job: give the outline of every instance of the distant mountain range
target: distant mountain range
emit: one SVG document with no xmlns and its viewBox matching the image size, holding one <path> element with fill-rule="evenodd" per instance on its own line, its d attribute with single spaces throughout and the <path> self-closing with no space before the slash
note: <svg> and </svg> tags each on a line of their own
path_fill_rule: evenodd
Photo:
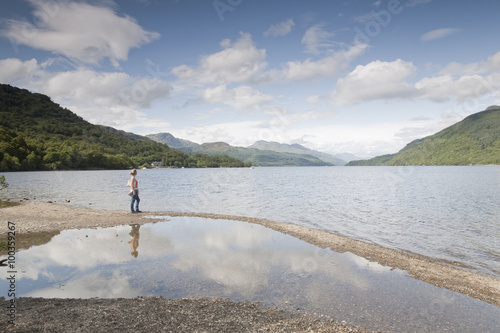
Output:
<svg viewBox="0 0 500 333">
<path fill-rule="evenodd" d="M 461 121 L 435 134 L 409 143 L 396 154 L 383 155 L 368 160 L 352 161 L 346 165 L 353 166 L 380 165 L 468 165 L 472 164 L 479 165 L 500 164 L 500 106 L 490 106 L 484 111 L 470 115 Z"/>
<path fill-rule="evenodd" d="M 223 142 L 218 142 L 198 144 L 187 140 L 176 138 L 170 133 L 149 134 L 147 137 L 158 142 L 166 144 L 170 147 L 191 154 L 198 154 L 200 153 L 209 155 L 222 154 L 236 158 L 246 163 L 251 163 L 256 166 L 320 166 L 345 165 L 347 162 L 333 155 L 309 149 L 299 144 L 283 144 L 275 142 L 259 141 L 248 147 L 235 147 Z"/>
</svg>

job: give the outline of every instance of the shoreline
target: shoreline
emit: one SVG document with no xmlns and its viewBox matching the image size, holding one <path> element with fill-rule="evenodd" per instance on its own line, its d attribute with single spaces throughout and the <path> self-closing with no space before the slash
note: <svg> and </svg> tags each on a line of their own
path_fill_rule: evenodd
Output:
<svg viewBox="0 0 500 333">
<path fill-rule="evenodd" d="M 16 222 L 16 233 L 20 235 L 43 235 L 43 239 L 49 238 L 62 230 L 69 229 L 108 227 L 120 225 L 152 223 L 156 221 L 161 221 L 163 216 L 186 216 L 233 220 L 262 225 L 272 229 L 292 236 L 322 248 L 328 248 L 337 253 L 349 252 L 385 266 L 405 270 L 414 278 L 434 285 L 438 287 L 461 293 L 500 307 L 500 280 L 460 268 L 460 263 L 446 261 L 417 254 L 392 249 L 324 231 L 288 223 L 279 222 L 263 219 L 228 215 L 201 213 L 173 212 L 145 212 L 141 214 L 133 214 L 123 211 L 102 210 L 72 206 L 67 204 L 61 204 L 32 201 L 21 201 L 20 205 L 1 209 L 4 226 L 9 221 Z M 7 229 L 4 233 L 0 229 L 0 237 L 5 237 Z M 148 216 L 158 217 L 157 219 Z"/>
</svg>

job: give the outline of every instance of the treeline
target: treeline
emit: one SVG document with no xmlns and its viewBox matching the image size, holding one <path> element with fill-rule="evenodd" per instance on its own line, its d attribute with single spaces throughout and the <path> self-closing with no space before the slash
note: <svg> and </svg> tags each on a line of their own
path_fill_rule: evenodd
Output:
<svg viewBox="0 0 500 333">
<path fill-rule="evenodd" d="M 6 85 L 0 85 L 0 171 L 62 170 L 77 169 L 119 169 L 143 167 L 149 167 L 152 161 L 162 161 L 164 166 L 175 167 L 242 167 L 247 165 L 237 159 L 219 156 L 191 155 L 172 149 L 167 146 L 144 137 L 107 127 L 91 124 L 70 111 L 52 102 L 49 97 Z"/>
</svg>

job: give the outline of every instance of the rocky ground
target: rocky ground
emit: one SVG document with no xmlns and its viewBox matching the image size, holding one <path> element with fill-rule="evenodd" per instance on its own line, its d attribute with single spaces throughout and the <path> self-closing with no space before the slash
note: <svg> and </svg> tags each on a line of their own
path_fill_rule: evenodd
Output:
<svg viewBox="0 0 500 333">
<path fill-rule="evenodd" d="M 0 332 L 66 332 L 87 332 L 91 333 L 104 332 L 200 332 L 232 333 L 237 332 L 369 332 L 364 329 L 350 327 L 345 324 L 331 321 L 322 322 L 317 318 L 305 316 L 298 312 L 292 313 L 272 308 L 266 308 L 257 303 L 243 302 L 236 303 L 226 299 L 193 298 L 169 300 L 161 298 L 111 299 L 44 299 L 22 298 L 17 300 L 16 325 L 11 325 L 4 320 L 0 321 Z M 2 309 L 7 304 L 2 302 Z"/>
</svg>

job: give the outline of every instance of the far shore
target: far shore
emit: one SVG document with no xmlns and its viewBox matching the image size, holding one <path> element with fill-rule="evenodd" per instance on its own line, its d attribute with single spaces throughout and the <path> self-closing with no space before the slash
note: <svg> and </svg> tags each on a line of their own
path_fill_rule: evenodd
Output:
<svg viewBox="0 0 500 333">
<path fill-rule="evenodd" d="M 151 223 L 157 221 L 161 221 L 163 216 L 189 216 L 216 219 L 234 220 L 263 225 L 274 230 L 287 234 L 323 248 L 329 248 L 336 252 L 350 252 L 382 265 L 407 271 L 410 276 L 442 288 L 461 293 L 500 307 L 500 280 L 468 271 L 459 263 L 451 262 L 396 250 L 334 234 L 330 232 L 313 229 L 293 224 L 278 222 L 262 219 L 238 216 L 181 212 L 145 212 L 141 214 L 132 214 L 126 211 L 119 211 L 101 210 L 72 206 L 68 204 L 60 204 L 31 201 L 22 201 L 19 205 L 0 209 L 3 228 L 0 231 L 0 240 L 6 239 L 8 221 L 15 223 L 16 235 L 25 242 L 18 243 L 18 250 L 25 246 L 38 245 L 49 241 L 52 236 L 66 229 L 109 227 L 120 225 L 139 224 Z"/>
</svg>

